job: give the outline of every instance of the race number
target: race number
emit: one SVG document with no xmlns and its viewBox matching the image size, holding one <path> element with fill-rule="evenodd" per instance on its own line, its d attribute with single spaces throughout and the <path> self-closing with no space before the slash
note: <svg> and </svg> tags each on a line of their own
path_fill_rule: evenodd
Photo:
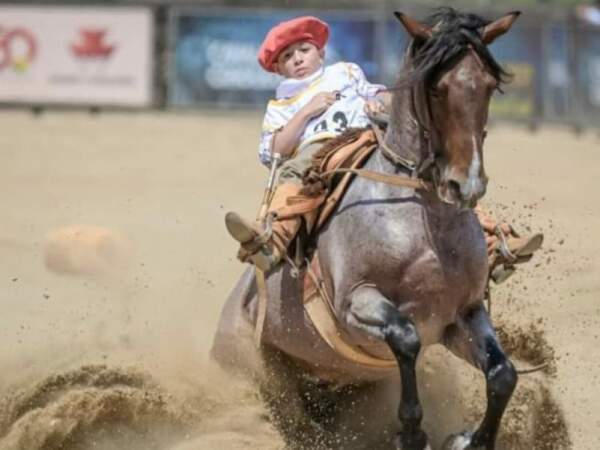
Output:
<svg viewBox="0 0 600 450">
<path fill-rule="evenodd" d="M 340 133 L 348 128 L 348 121 L 347 117 L 344 112 L 340 111 L 336 111 L 333 115 L 330 120 L 326 119 L 321 121 L 316 124 L 313 130 L 316 133 L 327 131 L 331 130 L 337 133 Z"/>
</svg>

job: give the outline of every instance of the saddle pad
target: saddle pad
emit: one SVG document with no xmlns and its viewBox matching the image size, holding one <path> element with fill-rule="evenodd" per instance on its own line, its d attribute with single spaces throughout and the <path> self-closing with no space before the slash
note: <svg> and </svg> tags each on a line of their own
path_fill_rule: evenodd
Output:
<svg viewBox="0 0 600 450">
<path fill-rule="evenodd" d="M 386 359 L 377 357 L 368 353 L 360 347 L 351 343 L 345 338 L 335 314 L 331 303 L 322 282 L 321 271 L 317 252 L 315 252 L 311 261 L 310 268 L 305 269 L 303 281 L 303 301 L 305 309 L 315 328 L 321 337 L 337 354 L 354 363 L 376 369 L 391 369 L 397 367 L 396 359 Z"/>
</svg>

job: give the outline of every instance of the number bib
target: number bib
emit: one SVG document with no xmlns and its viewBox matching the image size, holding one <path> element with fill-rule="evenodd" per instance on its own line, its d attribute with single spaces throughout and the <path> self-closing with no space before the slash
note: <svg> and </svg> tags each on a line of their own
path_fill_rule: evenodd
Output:
<svg viewBox="0 0 600 450">
<path fill-rule="evenodd" d="M 301 147 L 304 142 L 318 140 L 321 134 L 329 136 L 339 135 L 349 128 L 365 127 L 370 123 L 364 109 L 367 100 L 375 97 L 378 91 L 386 87 L 380 85 L 372 84 L 367 81 L 361 69 L 355 64 L 342 62 L 327 67 L 314 80 L 310 80 L 303 89 L 291 97 L 285 97 L 269 102 L 264 120 L 259 153 L 262 162 L 268 165 L 271 157 L 271 143 L 274 132 L 282 127 L 320 92 L 340 92 L 340 98 L 323 113 L 309 121 L 300 138 L 298 145 Z M 287 83 L 299 83 L 295 80 L 288 80 Z"/>
</svg>

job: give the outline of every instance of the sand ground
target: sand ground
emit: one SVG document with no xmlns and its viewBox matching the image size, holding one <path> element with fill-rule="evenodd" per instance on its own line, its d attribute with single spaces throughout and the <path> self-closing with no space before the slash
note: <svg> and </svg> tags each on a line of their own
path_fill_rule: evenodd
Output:
<svg viewBox="0 0 600 450">
<path fill-rule="evenodd" d="M 233 210 L 253 216 L 267 172 L 257 162 L 255 150 L 261 117 L 254 113 L 154 113 L 89 115 L 81 112 L 49 112 L 37 118 L 23 111 L 0 112 L 0 147 L 2 153 L 0 203 L 4 208 L 0 230 L 0 399 L 51 374 L 90 363 L 136 364 L 161 379 L 179 379 L 181 385 L 210 374 L 205 364 L 223 300 L 243 268 L 234 258 L 236 247 L 222 226 L 224 211 Z M 578 137 L 566 130 L 547 127 L 533 134 L 519 127 L 500 126 L 491 128 L 485 150 L 487 172 L 492 180 L 485 203 L 499 218 L 513 221 L 521 231 L 540 230 L 547 236 L 543 251 L 506 284 L 494 290 L 495 313 L 524 324 L 542 318 L 546 337 L 557 353 L 557 373 L 551 388 L 565 415 L 575 450 L 600 449 L 600 210 L 596 198 L 600 193 L 600 138 L 591 132 Z M 115 264 L 90 274 L 60 273 L 44 264 L 45 238 L 52 231 L 75 224 L 100 226 L 126 237 L 132 245 L 126 257 L 116 256 Z M 237 407 L 235 432 L 246 435 L 245 448 L 267 448 L 269 433 L 258 436 L 242 418 L 243 406 L 227 407 L 229 418 Z M 202 446 L 180 444 L 176 449 L 227 448 L 229 425 L 223 418 L 218 425 L 223 433 Z M 206 388 L 221 392 L 229 389 L 217 382 Z"/>
</svg>

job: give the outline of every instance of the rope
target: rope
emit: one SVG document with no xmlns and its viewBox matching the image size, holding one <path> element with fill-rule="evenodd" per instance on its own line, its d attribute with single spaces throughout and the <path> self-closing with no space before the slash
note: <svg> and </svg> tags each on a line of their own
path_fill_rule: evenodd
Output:
<svg viewBox="0 0 600 450">
<path fill-rule="evenodd" d="M 527 369 L 517 369 L 517 373 L 520 375 L 529 374 L 540 371 L 546 368 L 549 364 L 547 361 L 531 368 Z"/>
</svg>

